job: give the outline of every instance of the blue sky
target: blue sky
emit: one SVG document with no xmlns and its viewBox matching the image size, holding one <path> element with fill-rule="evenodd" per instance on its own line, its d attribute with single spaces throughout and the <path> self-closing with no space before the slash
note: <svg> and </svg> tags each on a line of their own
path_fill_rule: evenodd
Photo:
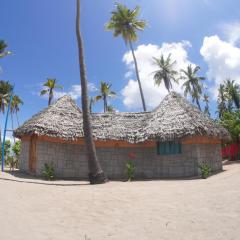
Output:
<svg viewBox="0 0 240 240">
<path fill-rule="evenodd" d="M 151 71 L 151 53 L 156 54 L 173 52 L 173 56 L 178 62 L 179 68 L 192 64 L 200 65 L 202 69 L 201 74 L 209 78 L 206 83 L 211 99 L 211 112 L 215 112 L 216 91 L 218 84 L 227 77 L 231 77 L 240 83 L 240 51 L 239 47 L 240 31 L 239 15 L 240 2 L 235 0 L 147 0 L 126 0 L 121 2 L 130 7 L 141 6 L 141 18 L 147 20 L 148 25 L 145 31 L 139 34 L 139 41 L 135 44 L 136 52 L 141 70 L 141 77 L 144 83 L 145 93 L 149 109 L 155 107 L 166 93 L 163 85 L 158 90 L 153 89 Z M 56 78 L 60 84 L 64 86 L 63 92 L 72 94 L 80 104 L 79 95 L 79 74 L 75 33 L 75 0 L 43 0 L 39 1 L 27 0 L 2 0 L 0 20 L 1 24 L 0 39 L 4 39 L 9 45 L 12 55 L 0 60 L 0 65 L 4 71 L 0 74 L 0 78 L 15 83 L 16 93 L 22 97 L 25 105 L 21 108 L 20 121 L 23 122 L 47 105 L 47 99 L 39 97 L 41 85 L 47 77 Z M 118 97 L 111 103 L 120 111 L 139 111 L 141 108 L 132 65 L 131 55 L 127 54 L 128 49 L 121 38 L 115 40 L 111 33 L 104 31 L 104 25 L 108 20 L 115 1 L 109 0 L 82 0 L 82 32 L 84 36 L 86 61 L 87 67 L 88 79 L 92 86 L 98 87 L 100 81 L 106 81 L 112 83 L 113 89 L 118 92 Z M 102 103 L 98 103 L 94 108 L 95 111 L 102 111 Z M 175 87 L 177 91 L 181 91 L 181 87 Z M 97 94 L 93 90 L 90 94 Z M 57 93 L 58 97 L 63 93 Z"/>
</svg>

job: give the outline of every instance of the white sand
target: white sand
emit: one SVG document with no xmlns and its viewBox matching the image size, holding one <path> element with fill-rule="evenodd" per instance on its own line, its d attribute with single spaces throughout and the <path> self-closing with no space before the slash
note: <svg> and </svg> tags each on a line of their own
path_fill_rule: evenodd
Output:
<svg viewBox="0 0 240 240">
<path fill-rule="evenodd" d="M 129 183 L 125 182 L 112 182 L 104 185 L 90 186 L 83 182 L 55 182 L 59 185 L 44 185 L 48 182 L 31 179 L 17 178 L 5 173 L 0 175 L 0 240 L 7 240 L 69 240 L 84 240 L 87 234 L 87 239 L 96 240 L 104 240 L 108 239 L 121 240 L 221 240 L 240 240 L 240 164 L 225 165 L 225 172 L 213 176 L 206 180 L 197 179 L 193 180 L 168 180 Z"/>
</svg>

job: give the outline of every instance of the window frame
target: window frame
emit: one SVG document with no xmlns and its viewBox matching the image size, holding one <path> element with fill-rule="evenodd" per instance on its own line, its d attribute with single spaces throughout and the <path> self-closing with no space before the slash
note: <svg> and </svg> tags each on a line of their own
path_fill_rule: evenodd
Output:
<svg viewBox="0 0 240 240">
<path fill-rule="evenodd" d="M 164 141 L 166 142 L 157 141 L 157 155 L 163 156 L 178 155 L 182 154 L 182 145 L 181 141 L 176 141 L 176 140 L 174 141 Z"/>
</svg>

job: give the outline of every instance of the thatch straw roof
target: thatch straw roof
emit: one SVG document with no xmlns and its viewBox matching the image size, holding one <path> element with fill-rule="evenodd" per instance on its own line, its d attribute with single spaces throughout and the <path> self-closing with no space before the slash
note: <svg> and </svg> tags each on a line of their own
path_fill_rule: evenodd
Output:
<svg viewBox="0 0 240 240">
<path fill-rule="evenodd" d="M 229 134 L 225 129 L 195 107 L 179 94 L 173 92 L 166 96 L 156 109 L 151 112 L 139 113 L 97 113 L 92 115 L 93 127 L 93 132 L 95 139 L 104 140 L 123 140 L 132 143 L 142 142 L 146 140 L 157 139 L 161 141 L 179 139 L 188 136 L 210 136 L 217 137 L 221 139 L 229 139 Z M 54 104 L 34 116 L 20 127 L 14 131 L 14 135 L 20 138 L 23 136 L 36 134 L 42 136 L 56 137 L 68 140 L 72 140 L 83 137 L 82 114 L 80 110 L 72 99 L 68 96 L 64 96 Z"/>
</svg>

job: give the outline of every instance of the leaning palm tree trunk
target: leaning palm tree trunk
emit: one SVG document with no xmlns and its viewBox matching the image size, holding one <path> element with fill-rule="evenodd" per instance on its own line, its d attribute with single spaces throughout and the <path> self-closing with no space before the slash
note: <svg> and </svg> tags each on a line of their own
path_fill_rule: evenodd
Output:
<svg viewBox="0 0 240 240">
<path fill-rule="evenodd" d="M 201 108 L 198 97 L 196 100 L 196 102 L 198 107 L 201 112 Z"/>
<path fill-rule="evenodd" d="M 84 57 L 83 46 L 83 42 L 80 31 L 80 0 L 76 0 L 77 2 L 76 26 L 76 32 L 78 45 L 79 55 L 80 76 L 81 80 L 82 105 L 83 117 L 83 128 L 86 148 L 88 157 L 89 175 L 89 179 L 91 184 L 97 184 L 106 182 L 106 178 L 102 170 L 99 162 L 97 158 L 95 145 L 94 142 L 92 133 L 91 116 L 89 110 L 89 104 L 88 93 L 86 73 Z"/>
<path fill-rule="evenodd" d="M 138 65 L 136 57 L 134 51 L 131 40 L 129 40 L 129 43 L 133 57 L 135 66 L 136 74 L 139 87 L 141 97 L 143 108 L 143 110 L 146 112 L 147 111 L 145 101 L 143 92 L 140 78 L 139 73 Z"/>
<path fill-rule="evenodd" d="M 17 111 L 15 112 L 17 121 L 18 127 L 20 126 L 19 121 L 19 120 L 18 116 Z"/>
<path fill-rule="evenodd" d="M 48 106 L 50 106 L 52 102 L 53 96 L 53 91 L 54 90 L 50 89 L 48 102 Z"/>
<path fill-rule="evenodd" d="M 13 116 L 13 112 L 12 111 L 10 112 L 11 116 L 11 121 L 12 127 L 12 131 L 14 131 L 14 127 Z M 14 135 L 13 137 L 14 143 L 16 142 L 15 139 Z"/>
</svg>

